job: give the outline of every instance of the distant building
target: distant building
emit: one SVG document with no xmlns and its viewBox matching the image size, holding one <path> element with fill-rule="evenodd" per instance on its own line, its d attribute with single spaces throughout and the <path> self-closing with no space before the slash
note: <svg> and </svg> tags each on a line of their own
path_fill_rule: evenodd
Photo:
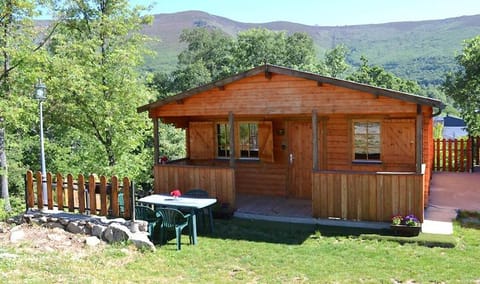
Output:
<svg viewBox="0 0 480 284">
<path fill-rule="evenodd" d="M 447 113 L 447 116 L 443 117 L 435 117 L 434 119 L 434 123 L 436 124 L 438 123 L 443 124 L 443 130 L 442 134 L 443 138 L 448 139 L 457 139 L 466 136 L 468 136 L 468 132 L 467 130 L 465 121 L 462 119 L 457 117 L 449 116 Z"/>
</svg>

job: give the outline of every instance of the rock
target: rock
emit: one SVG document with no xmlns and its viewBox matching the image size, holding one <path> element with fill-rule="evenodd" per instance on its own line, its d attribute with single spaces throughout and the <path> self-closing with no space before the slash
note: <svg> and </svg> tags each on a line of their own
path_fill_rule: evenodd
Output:
<svg viewBox="0 0 480 284">
<path fill-rule="evenodd" d="M 97 246 L 101 241 L 98 237 L 94 236 L 89 236 L 91 237 L 87 237 L 85 240 L 86 245 L 92 247 Z"/>
<path fill-rule="evenodd" d="M 106 229 L 106 226 L 100 225 L 93 225 L 92 229 L 91 230 L 91 235 L 96 237 L 101 238 L 103 234 Z"/>
<path fill-rule="evenodd" d="M 41 222 L 39 223 L 47 223 L 48 221 L 47 217 L 46 216 L 42 216 L 39 218 L 37 219 Z"/>
<path fill-rule="evenodd" d="M 62 226 L 67 226 L 69 222 L 69 220 L 65 218 L 60 218 L 59 220 L 60 224 L 64 225 Z"/>
<path fill-rule="evenodd" d="M 24 222 L 30 224 L 32 222 L 32 218 L 35 217 L 31 214 L 24 214 L 23 217 Z"/>
<path fill-rule="evenodd" d="M 71 222 L 67 224 L 66 230 L 69 232 L 76 234 L 82 233 L 83 232 L 83 228 L 82 227 L 78 225 L 79 224 L 75 222 Z"/>
<path fill-rule="evenodd" d="M 59 234 L 54 233 L 56 234 L 47 234 L 47 237 L 49 240 L 59 242 L 65 239 L 66 238 L 63 235 Z"/>
<path fill-rule="evenodd" d="M 140 232 L 147 232 L 148 230 L 148 222 L 143 220 L 136 220 L 135 223 L 138 223 L 138 228 Z"/>
<path fill-rule="evenodd" d="M 56 228 L 65 229 L 65 226 L 57 222 L 49 222 L 44 225 L 47 228 L 52 228 L 50 229 Z"/>
<path fill-rule="evenodd" d="M 106 229 L 103 235 L 103 239 L 110 243 L 115 242 L 117 242 L 129 240 L 131 235 L 132 235 L 130 231 L 126 226 L 118 224 L 119 223 L 111 223 Z"/>
<path fill-rule="evenodd" d="M 25 237 L 25 233 L 24 231 L 20 229 L 21 230 L 13 230 L 12 228 L 10 236 L 10 242 L 15 243 L 20 241 L 24 239 Z"/>
<path fill-rule="evenodd" d="M 156 250 L 155 246 L 149 239 L 147 233 L 143 232 L 138 232 L 131 235 L 130 240 L 138 249 L 147 249 L 151 251 L 155 251 Z"/>
<path fill-rule="evenodd" d="M 54 217 L 49 217 L 48 220 L 48 222 L 58 222 L 58 218 Z"/>
</svg>

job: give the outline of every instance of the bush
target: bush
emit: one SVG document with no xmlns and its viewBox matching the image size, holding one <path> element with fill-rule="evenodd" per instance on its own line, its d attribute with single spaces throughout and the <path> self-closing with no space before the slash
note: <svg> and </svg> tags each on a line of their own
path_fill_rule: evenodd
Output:
<svg viewBox="0 0 480 284">
<path fill-rule="evenodd" d="M 18 215 L 24 212 L 25 208 L 25 201 L 24 196 L 16 195 L 11 195 L 9 199 L 11 208 L 8 212 L 5 208 L 5 199 L 0 199 L 0 221 L 5 221 L 10 217 Z"/>
</svg>

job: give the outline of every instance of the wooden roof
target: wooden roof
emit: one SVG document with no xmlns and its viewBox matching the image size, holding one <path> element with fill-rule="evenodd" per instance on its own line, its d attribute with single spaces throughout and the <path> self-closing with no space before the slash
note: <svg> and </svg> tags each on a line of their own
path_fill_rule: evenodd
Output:
<svg viewBox="0 0 480 284">
<path fill-rule="evenodd" d="M 191 89 L 173 96 L 162 99 L 137 108 L 138 113 L 151 110 L 176 101 L 180 101 L 184 99 L 214 88 L 220 88 L 233 82 L 265 72 L 265 74 L 274 73 L 302 78 L 309 80 L 316 81 L 320 84 L 324 83 L 346 88 L 369 93 L 378 96 L 383 96 L 414 103 L 443 109 L 445 106 L 442 102 L 438 100 L 403 92 L 382 88 L 360 83 L 320 75 L 308 72 L 300 71 L 289 68 L 267 64 L 265 64 L 235 75 L 204 85 Z"/>
</svg>

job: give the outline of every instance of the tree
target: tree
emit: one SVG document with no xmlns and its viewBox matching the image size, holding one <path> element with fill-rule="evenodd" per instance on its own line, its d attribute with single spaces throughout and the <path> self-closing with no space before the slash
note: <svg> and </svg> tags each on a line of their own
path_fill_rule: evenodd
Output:
<svg viewBox="0 0 480 284">
<path fill-rule="evenodd" d="M 208 29 L 204 27 L 183 31 L 179 39 L 188 46 L 179 54 L 177 69 L 170 74 L 156 73 L 152 87 L 158 90 L 160 98 L 171 94 L 176 93 L 247 70 L 253 67 L 267 63 L 284 66 L 296 69 L 314 72 L 322 72 L 324 68 L 322 63 L 317 60 L 315 48 L 312 38 L 305 33 L 295 33 L 289 36 L 284 32 L 277 32 L 265 29 L 251 29 L 239 33 L 236 40 L 218 29 Z"/>
<path fill-rule="evenodd" d="M 417 94 L 420 92 L 420 86 L 416 82 L 404 79 L 398 77 L 393 74 L 386 71 L 382 67 L 376 66 L 372 66 L 368 65 L 368 59 L 362 55 L 361 59 L 362 63 L 360 67 L 353 73 L 347 77 L 347 79 L 353 81 L 379 87 L 410 93 Z"/>
<path fill-rule="evenodd" d="M 346 57 L 348 49 L 343 45 L 338 45 L 333 49 L 325 53 L 325 59 L 326 73 L 330 76 L 335 78 L 340 76 L 348 70 L 349 66 L 346 62 Z"/>
<path fill-rule="evenodd" d="M 187 44 L 187 48 L 178 55 L 178 61 L 179 69 L 187 69 L 189 65 L 203 66 L 204 69 L 210 74 L 209 77 L 215 80 L 231 75 L 233 63 L 232 50 L 234 44 L 234 40 L 229 35 L 218 29 L 195 28 L 184 30 L 180 36 L 180 41 Z"/>
<path fill-rule="evenodd" d="M 49 103 L 48 117 L 54 124 L 51 137 L 59 147 L 68 149 L 70 163 L 64 160 L 56 161 L 56 166 L 64 165 L 69 168 L 78 168 L 80 172 L 88 173 L 128 175 L 134 179 L 140 175 L 142 171 L 148 170 L 150 150 L 145 147 L 147 133 L 150 124 L 144 116 L 137 114 L 136 109 L 139 105 L 146 104 L 152 95 L 145 85 L 145 78 L 139 72 L 138 66 L 143 62 L 144 44 L 148 39 L 140 33 L 143 26 L 153 19 L 149 16 L 143 16 L 144 9 L 140 7 L 130 8 L 127 0 L 80 0 L 73 2 L 67 0 L 57 12 L 60 17 L 65 18 L 64 24 L 59 27 L 59 32 L 53 39 L 50 48 L 52 55 L 50 70 L 52 76 L 48 81 L 50 92 L 56 94 Z"/>
<path fill-rule="evenodd" d="M 462 116 L 466 123 L 468 131 L 472 135 L 480 135 L 480 35 L 465 42 L 462 54 L 457 56 L 456 60 L 461 69 L 453 73 L 447 73 L 444 85 L 445 92 L 454 100 L 456 105 L 460 110 Z"/>
<path fill-rule="evenodd" d="M 265 29 L 251 29 L 238 33 L 233 55 L 235 65 L 232 69 L 239 72 L 267 63 L 277 65 L 318 73 L 321 65 L 318 61 L 315 54 L 315 49 L 313 41 L 306 33 L 295 33 L 289 36 L 284 32 L 278 32 Z"/>
<path fill-rule="evenodd" d="M 6 0 L 0 2 L 0 61 L 1 65 L 0 74 L 0 114 L 2 122 L 0 122 L 0 172 L 2 193 L 1 197 L 5 199 L 5 207 L 9 211 L 9 189 L 7 161 L 7 150 L 16 158 L 22 156 L 20 152 L 25 150 L 22 144 L 27 139 L 23 136 L 30 127 L 27 122 L 32 121 L 31 116 L 33 101 L 29 99 L 24 90 L 32 89 L 34 78 L 42 73 L 38 63 L 42 61 L 45 55 L 43 47 L 55 30 L 56 24 L 55 22 L 45 28 L 34 25 L 33 17 L 39 13 L 36 9 L 36 1 L 28 0 Z M 20 159 L 13 159 L 13 169 L 19 168 Z M 22 179 L 17 175 L 15 184 L 18 189 Z M 10 140 L 14 143 L 6 143 Z M 6 131 L 7 127 L 10 131 Z"/>
</svg>

